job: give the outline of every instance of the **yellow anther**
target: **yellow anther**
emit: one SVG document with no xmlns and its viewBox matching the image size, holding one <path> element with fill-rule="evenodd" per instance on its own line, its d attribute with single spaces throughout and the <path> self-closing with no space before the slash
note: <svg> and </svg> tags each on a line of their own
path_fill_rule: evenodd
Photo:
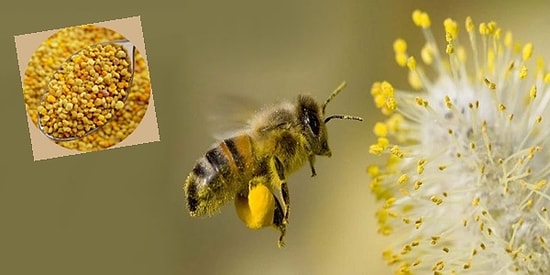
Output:
<svg viewBox="0 0 550 275">
<path fill-rule="evenodd" d="M 386 209 L 391 208 L 393 206 L 397 199 L 395 197 L 391 197 L 387 199 L 384 204 L 383 208 Z"/>
<path fill-rule="evenodd" d="M 377 177 L 380 173 L 380 167 L 376 165 L 369 165 L 367 168 L 367 173 L 372 177 Z"/>
<path fill-rule="evenodd" d="M 494 90 L 496 89 L 496 84 L 488 79 L 486 78 L 485 77 L 484 82 L 487 86 L 489 89 Z"/>
<path fill-rule="evenodd" d="M 416 102 L 419 106 L 426 107 L 429 105 L 428 101 L 420 97 L 416 97 Z"/>
<path fill-rule="evenodd" d="M 453 105 L 451 100 L 449 96 L 445 96 L 445 104 L 447 108 L 452 109 Z"/>
<path fill-rule="evenodd" d="M 408 182 L 409 178 L 407 174 L 402 174 L 398 179 L 398 183 L 400 184 L 404 184 Z"/>
<path fill-rule="evenodd" d="M 526 66 L 522 66 L 522 68 L 520 70 L 519 75 L 520 79 L 525 79 L 528 73 L 528 70 Z"/>
<path fill-rule="evenodd" d="M 423 183 L 420 181 L 416 181 L 414 184 L 414 190 L 418 190 L 421 186 Z"/>
<path fill-rule="evenodd" d="M 392 85 L 388 82 L 387 81 L 383 81 L 380 87 L 383 94 L 384 95 L 388 97 L 393 96 L 394 94 L 394 89 Z"/>
<path fill-rule="evenodd" d="M 379 137 L 383 137 L 387 136 L 388 130 L 388 128 L 386 124 L 381 122 L 377 122 L 374 127 L 373 131 L 375 135 Z"/>
<path fill-rule="evenodd" d="M 426 43 L 421 50 L 421 56 L 422 60 L 425 64 L 430 65 L 433 63 L 433 50 L 428 43 Z"/>
<path fill-rule="evenodd" d="M 379 156 L 383 153 L 384 149 L 385 148 L 377 144 L 374 144 L 369 146 L 369 153 L 375 155 Z"/>
<path fill-rule="evenodd" d="M 496 22 L 492 21 L 491 21 L 486 25 L 488 30 L 489 34 L 495 34 L 498 30 Z"/>
<path fill-rule="evenodd" d="M 371 88 L 371 93 L 373 96 L 376 107 L 381 109 L 384 114 L 389 114 L 396 109 L 397 105 L 394 97 L 394 90 L 391 84 L 386 81 L 381 82 L 375 82 Z"/>
<path fill-rule="evenodd" d="M 498 105 L 498 109 L 501 111 L 502 111 L 506 110 L 506 106 L 505 105 L 501 103 L 501 104 Z"/>
<path fill-rule="evenodd" d="M 407 65 L 407 61 L 408 55 L 404 53 L 396 53 L 395 56 L 395 60 L 397 64 L 401 67 L 405 67 Z"/>
<path fill-rule="evenodd" d="M 472 206 L 477 207 L 479 205 L 480 199 L 479 197 L 475 197 L 472 202 Z"/>
<path fill-rule="evenodd" d="M 538 115 L 540 116 L 536 116 L 535 120 L 537 123 L 541 123 L 542 121 L 542 116 Z"/>
<path fill-rule="evenodd" d="M 415 228 L 418 229 L 419 229 L 423 222 L 423 218 L 421 217 L 415 221 Z"/>
<path fill-rule="evenodd" d="M 458 32 L 458 27 L 456 21 L 453 20 L 449 18 L 448 18 L 444 20 L 444 25 L 446 36 L 446 40 L 447 42 L 451 42 L 456 39 Z"/>
<path fill-rule="evenodd" d="M 419 175 L 423 174 L 424 170 L 424 165 L 418 165 L 417 168 L 417 172 Z"/>
<path fill-rule="evenodd" d="M 502 33 L 502 29 L 500 28 L 496 28 L 494 32 L 493 31 L 493 36 L 495 40 L 500 40 L 501 35 Z"/>
<path fill-rule="evenodd" d="M 472 32 L 474 30 L 475 26 L 471 17 L 469 16 L 468 16 L 465 21 L 465 27 L 468 33 Z"/>
<path fill-rule="evenodd" d="M 545 74 L 543 79 L 545 83 L 550 83 L 550 73 L 547 73 Z"/>
<path fill-rule="evenodd" d="M 395 157 L 402 158 L 403 158 L 403 152 L 401 151 L 399 146 L 398 145 L 394 145 L 390 150 L 391 154 L 395 156 Z"/>
<path fill-rule="evenodd" d="M 546 185 L 547 181 L 543 179 L 539 181 L 533 186 L 534 191 L 535 190 L 536 191 L 540 191 L 543 186 Z"/>
<path fill-rule="evenodd" d="M 524 61 L 529 60 L 527 59 L 531 58 L 533 51 L 533 45 L 532 43 L 528 43 L 524 45 L 522 52 L 522 56 Z"/>
<path fill-rule="evenodd" d="M 411 70 L 415 70 L 416 66 L 416 61 L 414 57 L 412 56 L 410 56 L 407 60 L 407 64 L 406 64 L 409 69 Z"/>
<path fill-rule="evenodd" d="M 441 205 L 443 201 L 442 199 L 436 196 L 433 196 L 430 198 L 433 203 L 437 205 Z"/>
<path fill-rule="evenodd" d="M 536 85 L 533 85 L 530 90 L 529 92 L 529 96 L 531 100 L 534 100 L 536 98 L 537 94 L 537 89 Z"/>
<path fill-rule="evenodd" d="M 416 26 L 421 27 L 425 29 L 430 27 L 431 23 L 430 19 L 428 14 L 419 10 L 414 10 L 412 16 L 413 21 Z"/>
<path fill-rule="evenodd" d="M 407 49 L 407 44 L 405 40 L 400 38 L 394 41 L 393 46 L 394 51 L 396 54 L 399 53 L 406 53 Z"/>
<path fill-rule="evenodd" d="M 389 113 L 397 108 L 397 103 L 395 99 L 396 98 L 390 97 L 392 98 L 388 98 L 386 103 L 386 107 L 388 111 L 386 114 Z"/>
<path fill-rule="evenodd" d="M 454 52 L 454 46 L 451 44 L 447 44 L 446 47 L 445 52 L 448 54 L 453 54 Z"/>
<path fill-rule="evenodd" d="M 483 36 L 487 35 L 489 34 L 489 30 L 486 23 L 483 22 L 479 24 L 479 33 Z"/>
</svg>

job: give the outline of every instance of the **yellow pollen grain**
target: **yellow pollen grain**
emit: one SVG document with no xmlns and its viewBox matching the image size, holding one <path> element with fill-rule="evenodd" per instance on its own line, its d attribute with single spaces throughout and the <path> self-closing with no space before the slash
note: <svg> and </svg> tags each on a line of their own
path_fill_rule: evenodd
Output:
<svg viewBox="0 0 550 275">
<path fill-rule="evenodd" d="M 56 102 L 56 98 L 52 95 L 50 94 L 46 97 L 46 101 L 50 103 L 54 103 Z"/>
</svg>

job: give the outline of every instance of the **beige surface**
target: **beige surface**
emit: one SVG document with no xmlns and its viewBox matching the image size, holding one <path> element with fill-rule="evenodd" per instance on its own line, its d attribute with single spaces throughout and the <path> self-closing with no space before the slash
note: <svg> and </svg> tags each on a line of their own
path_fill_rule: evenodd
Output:
<svg viewBox="0 0 550 275">
<path fill-rule="evenodd" d="M 372 82 L 383 79 L 391 80 L 397 87 L 406 88 L 406 72 L 394 64 L 391 44 L 396 37 L 405 37 L 410 43 L 411 52 L 420 48 L 421 32 L 411 24 L 410 14 L 416 6 L 430 12 L 439 41 L 443 41 L 440 22 L 449 15 L 461 22 L 470 14 L 476 22 L 495 19 L 522 41 L 533 40 L 536 52 L 550 55 L 544 46 L 549 37 L 541 32 L 550 26 L 549 3 L 542 1 L 482 1 L 394 1 L 278 1 L 268 5 L 250 1 L 184 2 L 178 7 L 158 1 L 129 5 L 121 1 L 95 1 L 80 9 L 63 4 L 18 2 L 0 12 L 3 96 L 0 112 L 3 128 L 0 182 L 0 242 L 1 274 L 388 274 L 379 252 L 387 240 L 377 235 L 374 217 L 375 203 L 369 191 L 365 167 L 375 160 L 368 155 L 368 145 L 374 140 L 370 129 L 379 115 L 373 108 L 368 92 Z M 17 35 L 140 15 L 155 97 L 155 104 L 162 141 L 158 142 L 37 162 L 33 160 L 26 120 L 13 36 Z M 321 101 L 344 79 L 349 86 L 328 108 L 328 113 L 350 113 L 368 118 L 364 124 L 342 121 L 330 122 L 329 129 L 333 158 L 319 158 L 316 165 L 318 177 L 311 179 L 307 168 L 289 177 L 292 206 L 286 248 L 277 249 L 277 232 L 273 230 L 249 231 L 238 219 L 232 206 L 225 207 L 220 215 L 210 219 L 192 219 L 187 215 L 181 189 L 184 180 L 196 161 L 212 143 L 210 127 L 204 115 L 215 109 L 212 98 L 222 93 L 246 95 L 261 103 L 293 97 L 299 92 L 309 92 Z"/>
</svg>

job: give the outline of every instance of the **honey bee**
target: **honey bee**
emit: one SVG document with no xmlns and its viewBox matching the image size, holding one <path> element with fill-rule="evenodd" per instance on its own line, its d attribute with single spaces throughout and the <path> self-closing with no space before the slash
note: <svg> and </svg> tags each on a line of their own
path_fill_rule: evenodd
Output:
<svg viewBox="0 0 550 275">
<path fill-rule="evenodd" d="M 246 128 L 241 130 L 231 137 L 222 140 L 200 158 L 186 179 L 184 187 L 189 212 L 192 217 L 210 216 L 218 212 L 223 205 L 234 199 L 238 216 L 250 229 L 259 229 L 273 225 L 280 233 L 277 246 L 284 247 L 284 238 L 289 217 L 290 201 L 287 176 L 300 168 L 309 162 L 312 177 L 316 175 L 314 165 L 316 156 L 332 156 L 327 140 L 328 137 L 326 123 L 333 119 L 345 119 L 362 121 L 362 118 L 348 115 L 337 115 L 325 116 L 326 105 L 347 85 L 344 81 L 337 89 L 333 91 L 322 105 L 309 95 L 299 95 L 294 103 L 284 102 L 265 109 L 250 119 Z"/>
</svg>

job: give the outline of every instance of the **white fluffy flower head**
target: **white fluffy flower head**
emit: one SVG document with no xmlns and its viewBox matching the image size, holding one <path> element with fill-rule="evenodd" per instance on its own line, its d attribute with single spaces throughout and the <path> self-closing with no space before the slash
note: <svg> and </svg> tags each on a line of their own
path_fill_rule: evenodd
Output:
<svg viewBox="0 0 550 275">
<path fill-rule="evenodd" d="M 407 43 L 400 38 L 393 44 L 398 65 L 408 68 L 410 85 L 417 91 L 397 91 L 387 82 L 376 82 L 371 90 L 375 103 L 389 119 L 375 125 L 374 131 L 379 140 L 369 148 L 372 154 L 389 156 L 386 166 L 369 166 L 372 192 L 385 203 L 377 213 L 380 234 L 391 235 L 391 247 L 382 254 L 397 274 L 441 274 L 468 273 L 475 274 L 516 273 L 537 274 L 550 272 L 550 220 L 548 212 L 550 205 L 550 191 L 547 182 L 550 176 L 550 144 L 546 142 L 550 136 L 550 73 L 546 70 L 542 59 L 533 60 L 533 44 L 527 43 L 522 45 L 513 40 L 511 33 L 504 33 L 495 22 L 483 23 L 476 26 L 469 16 L 464 22 L 468 43 L 459 43 L 459 25 L 451 19 L 444 20 L 445 38 L 444 52 L 440 52 L 430 29 L 431 22 L 427 14 L 418 10 L 413 12 L 413 22 L 422 30 L 427 42 L 421 52 L 422 67 L 407 51 Z M 435 76 L 430 78 L 426 69 L 430 69 Z"/>
</svg>

